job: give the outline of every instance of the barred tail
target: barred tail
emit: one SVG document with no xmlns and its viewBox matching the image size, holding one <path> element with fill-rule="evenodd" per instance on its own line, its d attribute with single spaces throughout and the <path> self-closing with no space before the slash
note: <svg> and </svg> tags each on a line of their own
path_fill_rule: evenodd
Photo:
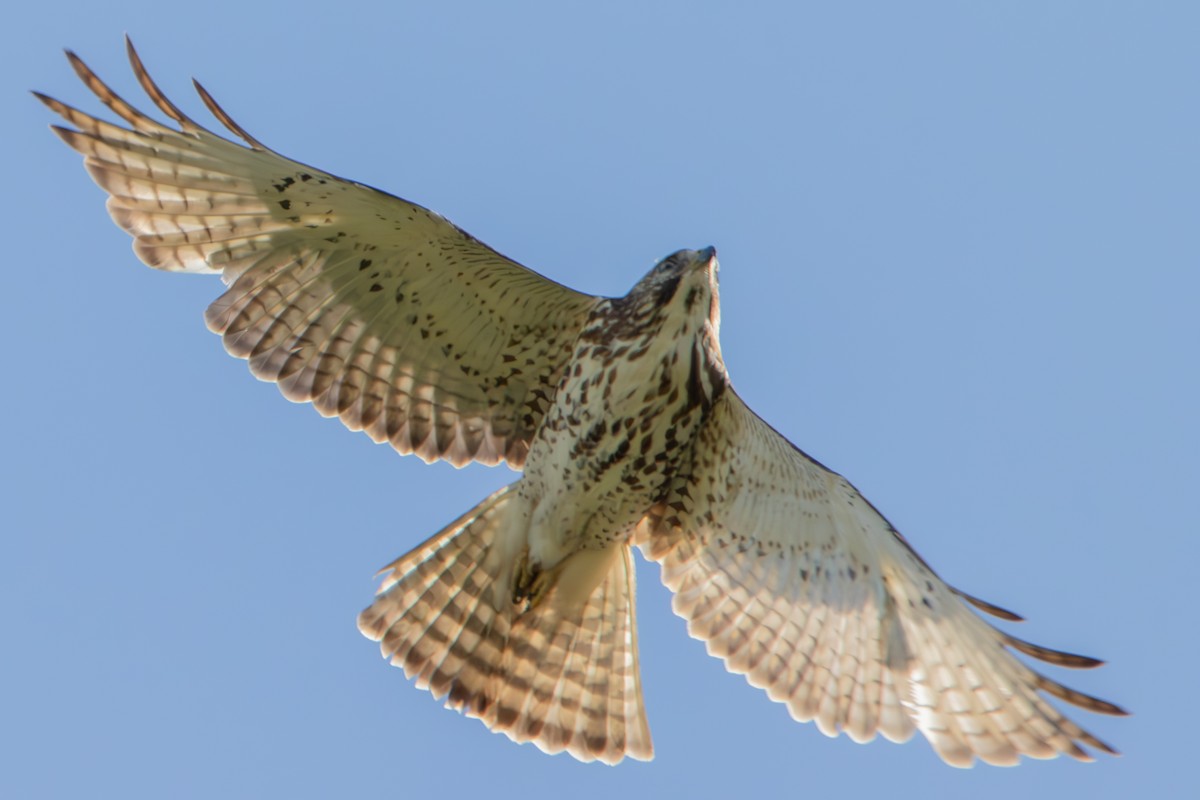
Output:
<svg viewBox="0 0 1200 800">
<path fill-rule="evenodd" d="M 361 613 L 357 622 L 364 635 L 380 642 L 383 655 L 436 697 L 518 742 L 531 741 L 546 753 L 566 751 L 578 759 L 616 764 L 626 756 L 643 760 L 652 758 L 652 746 L 642 703 L 634 607 L 635 580 L 630 546 L 620 544 L 604 579 L 583 604 L 554 603 L 554 593 L 528 611 L 511 601 L 511 578 L 514 555 L 504 523 L 514 495 L 511 486 L 497 492 L 417 548 L 385 568 L 388 573 L 373 604 Z"/>
</svg>

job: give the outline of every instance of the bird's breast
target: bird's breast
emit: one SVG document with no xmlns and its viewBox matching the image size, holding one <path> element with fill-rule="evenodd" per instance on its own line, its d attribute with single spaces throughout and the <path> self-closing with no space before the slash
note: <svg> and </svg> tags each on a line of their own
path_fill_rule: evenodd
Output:
<svg viewBox="0 0 1200 800">
<path fill-rule="evenodd" d="M 657 347 L 655 342 L 579 342 L 525 463 L 525 480 L 536 505 L 531 524 L 531 549 L 544 549 L 547 560 L 583 548 L 602 548 L 625 538 L 658 498 L 688 452 L 706 407 L 694 390 L 694 343 L 684 340 Z"/>
</svg>

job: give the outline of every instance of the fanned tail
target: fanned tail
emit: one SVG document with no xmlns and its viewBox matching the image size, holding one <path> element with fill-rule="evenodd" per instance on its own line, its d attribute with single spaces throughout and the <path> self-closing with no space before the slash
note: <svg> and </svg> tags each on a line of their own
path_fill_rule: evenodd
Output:
<svg viewBox="0 0 1200 800">
<path fill-rule="evenodd" d="M 385 568 L 389 572 L 374 603 L 360 614 L 358 624 L 364 635 L 381 643 L 382 654 L 437 698 L 518 742 L 530 741 L 549 754 L 566 751 L 579 760 L 615 764 L 626 756 L 647 761 L 653 752 L 642 703 L 634 610 L 635 588 L 631 549 L 622 544 L 603 581 L 582 604 L 556 603 L 555 590 L 530 610 L 512 602 L 511 577 L 516 550 L 506 528 L 514 494 L 511 486 L 497 492 L 418 547 Z"/>
</svg>

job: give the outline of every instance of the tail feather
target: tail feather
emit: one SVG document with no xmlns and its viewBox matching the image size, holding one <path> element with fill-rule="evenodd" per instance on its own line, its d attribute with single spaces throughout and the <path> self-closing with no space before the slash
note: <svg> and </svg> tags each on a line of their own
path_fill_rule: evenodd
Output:
<svg viewBox="0 0 1200 800">
<path fill-rule="evenodd" d="M 450 708 L 457 709 L 518 742 L 530 741 L 547 753 L 567 752 L 581 760 L 615 764 L 627 756 L 645 761 L 652 757 L 652 746 L 642 703 L 634 609 L 635 587 L 631 549 L 623 544 L 600 585 L 582 602 L 559 602 L 555 588 L 530 611 L 511 601 L 512 555 L 504 538 L 506 514 L 514 497 L 509 487 L 495 493 L 413 551 L 390 564 L 376 601 L 359 615 L 360 631 L 380 643 L 383 655 Z"/>
</svg>

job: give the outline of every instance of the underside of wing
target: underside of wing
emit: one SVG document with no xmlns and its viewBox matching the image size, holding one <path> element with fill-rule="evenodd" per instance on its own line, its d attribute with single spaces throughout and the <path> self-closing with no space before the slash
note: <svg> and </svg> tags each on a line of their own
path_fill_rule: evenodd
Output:
<svg viewBox="0 0 1200 800">
<path fill-rule="evenodd" d="M 561 286 L 504 257 L 430 210 L 357 183 L 347 181 L 274 153 L 244 131 L 196 84 L 208 109 L 248 146 L 219 137 L 187 117 L 158 90 L 130 45 L 129 56 L 139 82 L 159 109 L 178 124 L 179 130 L 161 124 L 124 102 L 75 55 L 67 54 L 81 79 L 128 127 L 111 124 L 40 94 L 36 96 L 75 127 L 53 129 L 66 143 L 84 155 L 88 172 L 109 195 L 107 206 L 115 221 L 135 237 L 134 250 L 149 267 L 171 271 L 220 274 L 229 287 L 207 312 L 207 324 L 258 378 L 276 382 L 289 400 L 313 403 L 319 412 L 428 461 L 522 465 L 534 431 L 550 401 L 576 337 L 596 299 Z"/>
<path fill-rule="evenodd" d="M 639 529 L 639 539 L 646 556 L 661 563 L 663 582 L 675 593 L 674 608 L 710 652 L 789 709 L 796 720 L 813 721 L 829 737 L 843 732 L 859 743 L 880 734 L 900 742 L 919 729 L 946 763 L 968 767 L 977 759 L 1000 765 L 1016 764 L 1022 755 L 1046 759 L 1062 754 L 1090 761 L 1082 743 L 1111 754 L 1114 750 L 1067 718 L 1038 692 L 1045 692 L 1094 712 L 1124 714 L 1119 707 L 1067 688 L 1032 670 L 1005 647 L 1061 666 L 1092 667 L 1100 661 L 1029 644 L 995 629 L 967 607 L 966 602 L 1009 620 L 1017 616 L 954 590 L 940 579 L 871 504 L 844 479 L 803 454 L 758 417 L 730 389 L 716 405 L 697 438 L 692 467 Z"/>
</svg>

